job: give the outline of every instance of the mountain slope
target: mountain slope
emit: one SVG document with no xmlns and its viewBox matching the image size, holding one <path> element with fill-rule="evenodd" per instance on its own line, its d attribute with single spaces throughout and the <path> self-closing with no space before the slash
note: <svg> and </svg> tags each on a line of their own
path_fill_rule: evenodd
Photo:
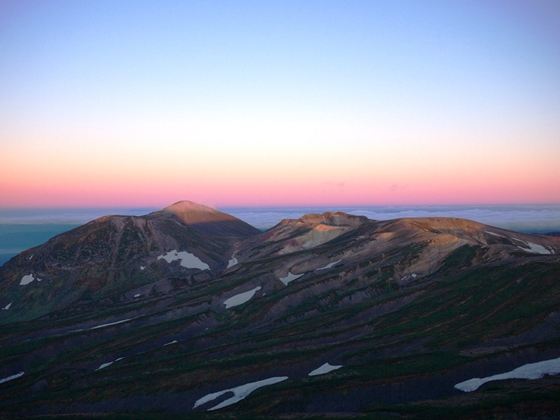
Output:
<svg viewBox="0 0 560 420">
<path fill-rule="evenodd" d="M 0 293 L 0 307 L 11 304 L 10 309 L 0 321 L 15 319 L 31 319 L 78 302 L 84 303 L 101 298 L 109 293 L 132 293 L 135 289 L 174 276 L 181 276 L 185 282 L 192 282 L 202 278 L 208 278 L 224 269 L 233 245 L 238 239 L 261 233 L 256 229 L 234 217 L 210 208 L 188 202 L 179 202 L 161 211 L 142 216 L 106 216 L 55 237 L 44 244 L 19 254 L 0 268 L 0 276 L 4 286 Z"/>
<path fill-rule="evenodd" d="M 188 201 L 184 200 L 167 207 L 159 212 L 152 213 L 152 218 L 160 215 L 171 214 L 175 216 L 188 226 L 204 234 L 222 237 L 248 237 L 261 232 L 259 230 L 235 217 L 212 208 Z"/>
<path fill-rule="evenodd" d="M 105 287 L 95 298 L 48 311 L 48 318 L 4 325 L 0 338 L 0 378 L 14 378 L 0 384 L 0 411 L 11 414 L 69 413 L 161 410 L 188 413 L 224 411 L 242 418 L 249 415 L 293 415 L 299 413 L 356 412 L 426 418 L 427 410 L 439 419 L 455 409 L 453 418 L 471 418 L 489 411 L 486 399 L 494 395 L 499 403 L 514 411 L 518 402 L 529 408 L 529 413 L 554 413 L 560 390 L 560 378 L 555 376 L 529 381 L 512 381 L 488 384 L 467 394 L 454 386 L 472 378 L 504 373 L 526 364 L 560 357 L 560 239 L 512 232 L 461 219 L 428 218 L 375 221 L 342 213 L 325 213 L 285 221 L 258 235 L 229 239 L 218 264 L 206 270 L 166 273 L 164 261 L 154 262 L 164 268 L 152 282 L 139 287 L 131 285 L 117 291 Z M 210 246 L 199 230 L 198 249 L 189 249 L 204 259 Z M 169 219 L 181 225 L 174 213 Z"/>
</svg>

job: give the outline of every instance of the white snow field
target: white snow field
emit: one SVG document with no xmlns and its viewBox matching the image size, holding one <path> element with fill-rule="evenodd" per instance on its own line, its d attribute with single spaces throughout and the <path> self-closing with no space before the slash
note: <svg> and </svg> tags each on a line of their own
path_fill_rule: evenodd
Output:
<svg viewBox="0 0 560 420">
<path fill-rule="evenodd" d="M 504 238 L 503 236 L 496 233 L 491 232 L 489 231 L 485 231 L 486 233 L 499 237 Z"/>
<path fill-rule="evenodd" d="M 274 377 L 263 380 L 250 383 L 233 388 L 206 395 L 195 402 L 193 409 L 215 399 L 228 392 L 233 392 L 234 396 L 221 402 L 221 403 L 207 410 L 208 411 L 216 410 L 236 403 L 245 398 L 252 392 L 261 387 L 275 384 L 287 380 L 288 376 L 284 376 L 280 377 Z"/>
<path fill-rule="evenodd" d="M 343 260 L 339 260 L 334 262 L 333 262 L 323 267 L 315 269 L 318 271 L 319 270 L 323 270 L 328 269 L 341 262 Z"/>
<path fill-rule="evenodd" d="M 288 284 L 288 283 L 299 278 L 299 277 L 303 276 L 303 274 L 295 275 L 290 272 L 288 272 L 288 275 L 284 277 L 279 278 L 279 279 L 286 287 Z"/>
<path fill-rule="evenodd" d="M 492 381 L 510 379 L 538 379 L 544 377 L 544 375 L 556 375 L 560 373 L 560 358 L 558 358 L 539 362 L 527 364 L 505 373 L 495 375 L 484 378 L 475 378 L 459 383 L 454 386 L 455 388 L 465 392 L 471 392 L 476 390 L 484 383 Z"/>
<path fill-rule="evenodd" d="M 528 248 L 520 246 L 518 246 L 518 248 L 524 251 L 528 252 L 541 254 L 545 255 L 554 254 L 554 250 L 551 249 L 549 250 L 544 247 L 540 245 L 529 242 L 524 241 L 516 238 L 510 238 L 512 239 L 525 244 Z M 492 232 L 486 231 L 485 232 L 498 237 L 504 238 L 506 238 L 502 236 Z"/>
<path fill-rule="evenodd" d="M 261 286 L 257 286 L 257 287 L 249 291 L 241 293 L 237 295 L 231 297 L 224 301 L 223 303 L 226 307 L 226 309 L 243 304 L 251 299 L 257 291 L 261 289 Z"/>
<path fill-rule="evenodd" d="M 234 257 L 231 259 L 230 259 L 226 268 L 229 268 L 233 266 L 238 264 L 238 260 Z"/>
<path fill-rule="evenodd" d="M 4 308 L 1 309 L 4 310 L 9 310 L 10 306 L 11 308 L 12 303 L 7 304 Z"/>
<path fill-rule="evenodd" d="M 1 379 L 0 380 L 0 384 L 7 382 L 11 380 L 16 379 L 24 375 L 24 372 L 18 372 L 20 373 Z"/>
<path fill-rule="evenodd" d="M 99 366 L 99 368 L 95 370 L 97 371 L 100 370 L 113 364 L 113 363 L 118 361 L 124 359 L 124 357 L 121 357 L 111 362 L 105 363 Z"/>
<path fill-rule="evenodd" d="M 178 342 L 177 340 L 174 340 L 172 341 L 165 344 L 164 343 L 164 347 L 170 345 L 174 344 Z"/>
<path fill-rule="evenodd" d="M 174 250 L 157 257 L 158 260 L 163 259 L 170 263 L 173 261 L 180 260 L 180 265 L 186 268 L 194 268 L 198 269 L 203 270 L 209 269 L 210 267 L 193 254 L 185 251 L 179 252 L 176 250 Z"/>
<path fill-rule="evenodd" d="M 104 324 L 99 325 L 91 328 L 89 329 L 92 330 L 97 329 L 109 326 L 115 325 L 126 322 L 131 320 L 133 319 L 127 319 L 123 320 L 110 323 Z"/>
<path fill-rule="evenodd" d="M 29 284 L 35 280 L 36 280 L 39 282 L 42 280 L 38 278 L 35 278 L 33 274 L 29 274 L 24 276 L 23 276 L 20 282 L 20 285 L 25 285 Z"/>
<path fill-rule="evenodd" d="M 529 242 L 527 244 L 529 247 L 529 249 L 524 248 L 519 246 L 517 247 L 527 252 L 542 254 L 544 255 L 551 254 L 551 251 L 547 250 L 547 249 L 540 245 Z"/>
<path fill-rule="evenodd" d="M 323 364 L 323 365 L 309 373 L 308 376 L 315 376 L 325 374 L 343 367 L 342 365 L 331 365 L 328 363 Z"/>
</svg>

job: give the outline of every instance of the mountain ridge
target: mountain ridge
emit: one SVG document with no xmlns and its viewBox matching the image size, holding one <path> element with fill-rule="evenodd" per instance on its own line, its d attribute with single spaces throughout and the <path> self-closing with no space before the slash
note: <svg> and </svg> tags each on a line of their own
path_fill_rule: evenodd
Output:
<svg viewBox="0 0 560 420">
<path fill-rule="evenodd" d="M 560 357 L 560 286 L 558 281 L 560 238 L 523 234 L 464 219 L 444 218 L 409 218 L 380 221 L 338 212 L 306 215 L 298 219 L 286 219 L 264 232 L 241 229 L 243 236 L 232 236 L 231 224 L 208 230 L 195 227 L 232 220 L 206 207 L 179 201 L 171 211 L 158 211 L 145 216 L 115 216 L 101 218 L 19 255 L 0 271 L 0 321 L 5 332 L 0 333 L 0 378 L 14 378 L 0 385 L 0 412 L 20 415 L 158 410 L 189 413 L 222 410 L 233 416 L 292 415 L 332 412 L 376 413 L 389 410 L 404 416 L 408 409 L 400 404 L 427 404 L 435 414 L 439 405 L 451 410 L 460 405 L 487 412 L 483 402 L 495 385 L 491 382 L 467 395 L 453 386 L 471 378 L 494 375 L 527 364 Z M 555 410 L 553 395 L 560 391 L 560 380 L 555 376 L 531 381 L 521 401 L 549 413 Z M 503 403 L 519 394 L 516 381 L 501 386 Z"/>
</svg>

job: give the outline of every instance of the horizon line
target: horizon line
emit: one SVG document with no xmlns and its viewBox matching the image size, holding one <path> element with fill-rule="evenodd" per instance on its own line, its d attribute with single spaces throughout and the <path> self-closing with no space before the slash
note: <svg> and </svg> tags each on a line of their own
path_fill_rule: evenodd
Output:
<svg viewBox="0 0 560 420">
<path fill-rule="evenodd" d="M 216 209 L 224 208 L 233 209 L 256 209 L 301 208 L 359 207 L 485 207 L 508 206 L 559 206 L 560 202 L 510 203 L 456 203 L 452 204 L 446 203 L 416 204 L 339 204 L 309 204 L 301 205 L 297 204 L 269 205 L 211 205 L 195 202 L 195 203 Z M 173 204 L 173 203 L 162 207 L 155 205 L 117 205 L 65 206 L 0 206 L 0 210 L 26 210 L 35 209 L 39 210 L 84 209 L 161 209 Z M 181 201 L 191 201 L 189 200 L 178 200 Z"/>
</svg>

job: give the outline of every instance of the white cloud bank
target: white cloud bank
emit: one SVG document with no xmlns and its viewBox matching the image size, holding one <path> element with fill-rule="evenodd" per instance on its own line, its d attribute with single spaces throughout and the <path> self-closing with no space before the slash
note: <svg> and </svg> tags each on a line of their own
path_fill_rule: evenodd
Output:
<svg viewBox="0 0 560 420">
<path fill-rule="evenodd" d="M 266 208 L 221 208 L 221 210 L 233 215 L 260 229 L 267 229 L 275 225 L 284 219 L 296 219 L 308 213 L 322 213 L 326 211 L 341 211 L 351 214 L 365 216 L 373 220 L 387 220 L 408 217 L 455 217 L 469 219 L 490 225 L 512 230 L 527 232 L 541 232 L 560 231 L 560 204 L 544 205 L 460 206 L 357 206 L 353 207 L 343 206 L 316 207 Z"/>
</svg>

